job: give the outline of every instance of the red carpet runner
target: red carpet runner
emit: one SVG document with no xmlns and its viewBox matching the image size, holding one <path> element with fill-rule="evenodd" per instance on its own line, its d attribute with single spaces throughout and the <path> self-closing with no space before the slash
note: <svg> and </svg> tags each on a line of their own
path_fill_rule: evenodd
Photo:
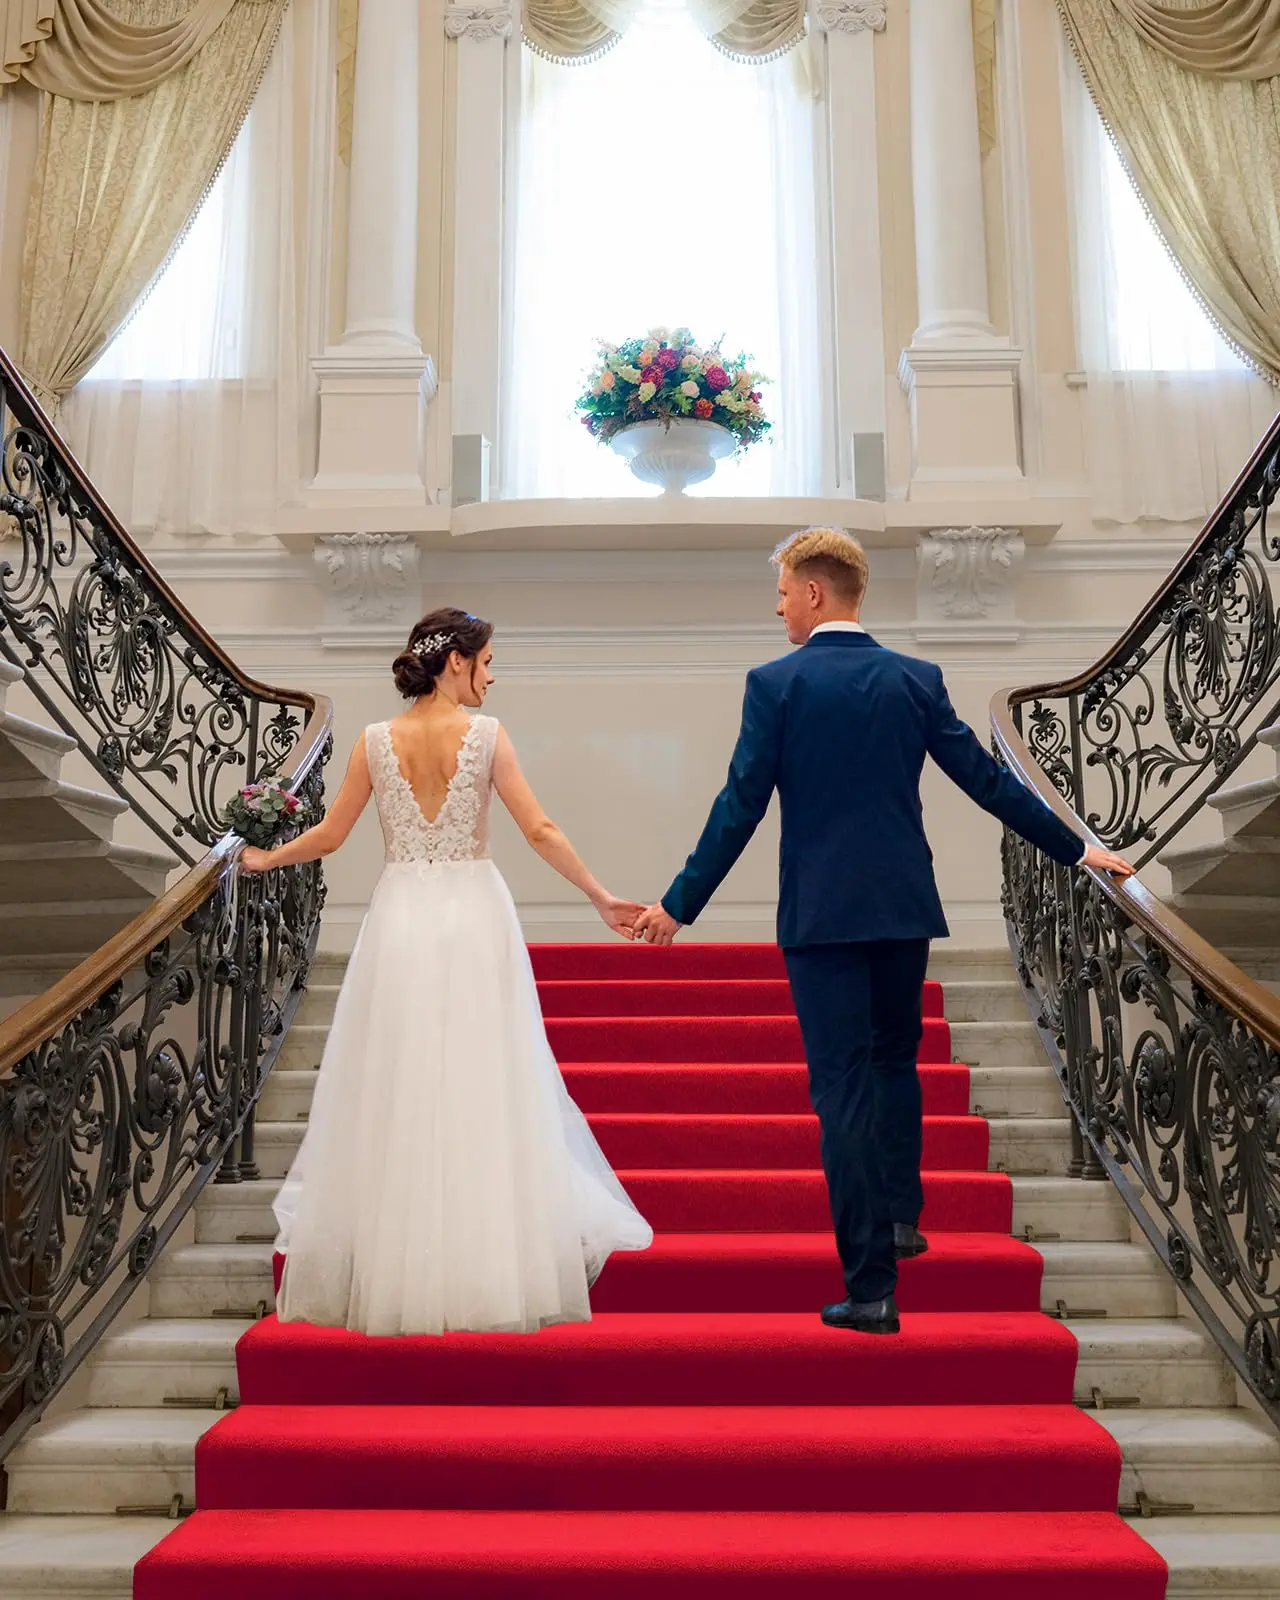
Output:
<svg viewBox="0 0 1280 1600">
<path fill-rule="evenodd" d="M 1121 1458 L 1109 1434 L 1071 1404 L 1077 1347 L 1068 1330 L 1038 1312 L 1041 1258 L 1011 1236 L 1012 1184 L 987 1168 L 987 1124 L 969 1114 L 968 1069 L 952 1064 L 940 989 L 928 987 L 921 1067 L 925 1101 L 925 1218 L 932 1250 L 902 1270 L 903 1334 L 895 1340 L 824 1329 L 817 1308 L 841 1294 L 798 1038 L 778 953 L 764 946 L 683 946 L 666 952 L 615 947 L 534 947 L 548 1029 L 571 1090 L 658 1236 L 649 1253 L 615 1257 L 595 1290 L 596 1320 L 531 1336 L 470 1335 L 383 1341 L 266 1318 L 238 1346 L 241 1405 L 197 1447 L 197 1513 L 138 1566 L 136 1600 L 410 1600 L 529 1600 L 787 1600 L 841 1583 L 845 1593 L 910 1600 L 1164 1600 L 1165 1565 L 1115 1514 Z"/>
</svg>

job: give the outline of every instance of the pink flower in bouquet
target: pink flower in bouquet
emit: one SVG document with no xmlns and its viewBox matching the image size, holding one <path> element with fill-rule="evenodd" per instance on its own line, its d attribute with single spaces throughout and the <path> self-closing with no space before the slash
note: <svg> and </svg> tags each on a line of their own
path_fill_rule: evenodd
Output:
<svg viewBox="0 0 1280 1600">
<path fill-rule="evenodd" d="M 665 348 L 658 353 L 654 364 L 665 373 L 669 373 L 675 370 L 680 364 L 680 356 L 674 349 Z"/>
<path fill-rule="evenodd" d="M 286 812 L 291 815 L 300 807 L 300 799 L 295 795 L 290 793 L 286 795 Z"/>
<path fill-rule="evenodd" d="M 656 363 L 644 368 L 642 372 L 642 381 L 646 383 L 652 383 L 659 388 L 664 380 L 664 372 Z"/>
<path fill-rule="evenodd" d="M 714 406 L 712 400 L 705 398 L 700 398 L 695 404 L 693 409 L 695 416 L 701 419 L 707 419 L 711 417 L 714 411 Z"/>
<path fill-rule="evenodd" d="M 718 392 L 730 388 L 730 378 L 722 366 L 717 365 L 709 368 L 705 375 L 708 386 L 714 391 Z"/>
<path fill-rule="evenodd" d="M 240 792 L 242 797 L 247 798 L 251 797 L 255 792 L 254 786 L 247 786 L 242 788 Z"/>
</svg>

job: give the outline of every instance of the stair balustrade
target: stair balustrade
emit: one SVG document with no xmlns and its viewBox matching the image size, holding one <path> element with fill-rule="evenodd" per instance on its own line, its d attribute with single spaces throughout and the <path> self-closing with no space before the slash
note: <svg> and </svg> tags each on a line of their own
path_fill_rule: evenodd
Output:
<svg viewBox="0 0 1280 1600">
<path fill-rule="evenodd" d="M 1082 1178 L 1112 1181 L 1195 1311 L 1273 1421 L 1280 1422 L 1280 1001 L 1142 883 L 1141 870 L 1162 855 L 1223 789 L 1280 714 L 1280 526 L 1270 515 L 1280 484 L 1279 417 L 1226 497 L 1143 612 L 1101 662 L 1068 682 L 1003 692 L 991 704 L 996 756 L 1090 841 L 1129 854 L 1140 874 L 1126 883 L 1080 868 L 1061 868 L 1008 830 L 1003 839 L 1003 902 L 1014 965 L 1073 1118 L 1072 1172 Z"/>
<path fill-rule="evenodd" d="M 320 695 L 270 688 L 243 673 L 182 605 L 111 513 L 8 358 L 0 350 L 0 660 L 19 670 L 31 702 L 71 740 L 103 781 L 177 858 L 182 872 L 160 897 L 47 990 L 0 1023 L 0 1460 L 39 1415 L 118 1315 L 207 1182 L 255 1177 L 252 1112 L 302 996 L 318 933 L 325 888 L 318 862 L 243 880 L 233 868 L 238 844 L 219 819 L 239 786 L 275 776 L 302 798 L 308 821 L 323 814 L 323 766 L 330 752 L 331 705 Z"/>
</svg>

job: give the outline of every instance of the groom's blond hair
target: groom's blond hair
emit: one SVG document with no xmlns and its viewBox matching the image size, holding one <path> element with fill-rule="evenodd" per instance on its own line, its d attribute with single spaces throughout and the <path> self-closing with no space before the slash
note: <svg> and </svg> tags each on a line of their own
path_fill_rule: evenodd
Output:
<svg viewBox="0 0 1280 1600">
<path fill-rule="evenodd" d="M 826 582 L 838 598 L 850 606 L 860 603 L 867 587 L 869 572 L 866 555 L 859 541 L 847 532 L 829 527 L 811 527 L 792 534 L 778 545 L 772 557 L 773 565 L 786 569 L 805 579 L 816 578 Z"/>
</svg>

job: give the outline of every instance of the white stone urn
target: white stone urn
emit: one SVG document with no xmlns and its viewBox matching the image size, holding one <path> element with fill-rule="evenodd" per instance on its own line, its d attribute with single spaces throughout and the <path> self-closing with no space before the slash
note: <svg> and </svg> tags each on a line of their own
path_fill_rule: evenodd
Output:
<svg viewBox="0 0 1280 1600">
<path fill-rule="evenodd" d="M 612 448 L 627 461 L 633 474 L 642 481 L 660 486 L 667 495 L 681 495 L 688 485 L 704 481 L 713 475 L 717 461 L 733 454 L 737 447 L 737 439 L 729 430 L 716 423 L 702 420 L 677 418 L 669 421 L 653 420 L 631 424 L 617 432 L 609 442 Z"/>
</svg>

